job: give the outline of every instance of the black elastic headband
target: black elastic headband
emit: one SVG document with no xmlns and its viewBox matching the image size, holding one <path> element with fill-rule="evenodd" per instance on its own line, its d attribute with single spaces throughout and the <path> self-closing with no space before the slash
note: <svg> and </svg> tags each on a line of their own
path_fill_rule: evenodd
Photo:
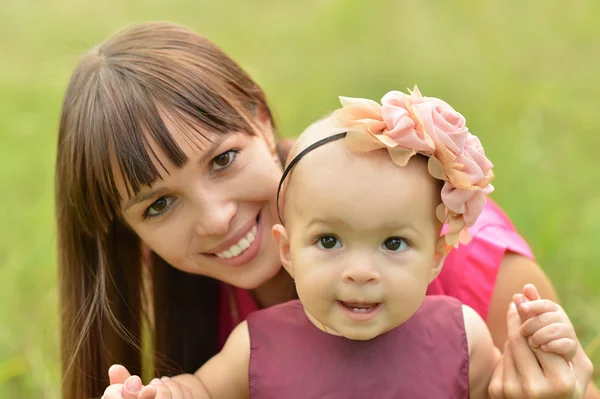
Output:
<svg viewBox="0 0 600 399">
<path fill-rule="evenodd" d="M 289 164 L 286 168 L 279 183 L 276 200 L 277 202 L 277 212 L 279 220 L 283 225 L 283 222 L 280 213 L 279 201 L 281 188 L 286 178 L 291 171 L 292 168 L 307 154 L 313 150 L 327 143 L 338 140 L 347 136 L 347 132 L 343 132 L 325 138 L 317 141 L 306 148 L 297 155 Z"/>
</svg>

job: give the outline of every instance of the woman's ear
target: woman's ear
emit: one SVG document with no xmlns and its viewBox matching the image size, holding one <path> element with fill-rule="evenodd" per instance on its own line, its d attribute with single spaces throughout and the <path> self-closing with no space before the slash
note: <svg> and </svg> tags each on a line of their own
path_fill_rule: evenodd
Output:
<svg viewBox="0 0 600 399">
<path fill-rule="evenodd" d="M 275 224 L 272 229 L 272 234 L 279 247 L 280 259 L 283 266 L 293 279 L 294 278 L 293 267 L 291 262 L 290 245 L 287 230 L 284 226 L 280 224 Z"/>
<path fill-rule="evenodd" d="M 258 107 L 258 114 L 257 116 L 259 124 L 259 133 L 266 143 L 271 154 L 275 156 L 279 163 L 279 159 L 277 151 L 277 147 L 275 142 L 275 138 L 271 116 L 267 110 L 263 107 Z"/>
</svg>

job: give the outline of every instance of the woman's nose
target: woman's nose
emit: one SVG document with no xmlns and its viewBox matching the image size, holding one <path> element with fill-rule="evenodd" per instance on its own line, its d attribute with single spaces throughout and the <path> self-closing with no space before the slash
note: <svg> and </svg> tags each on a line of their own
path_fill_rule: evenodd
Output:
<svg viewBox="0 0 600 399">
<path fill-rule="evenodd" d="M 231 222 L 237 210 L 236 202 L 228 198 L 221 198 L 216 195 L 206 196 L 198 201 L 198 206 L 194 207 L 195 211 L 196 225 L 196 232 L 201 236 L 224 236 L 229 232 Z"/>
</svg>

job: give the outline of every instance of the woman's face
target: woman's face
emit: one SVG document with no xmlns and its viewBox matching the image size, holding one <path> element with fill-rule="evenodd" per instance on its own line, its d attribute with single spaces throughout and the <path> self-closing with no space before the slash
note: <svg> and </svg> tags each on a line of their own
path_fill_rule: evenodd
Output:
<svg viewBox="0 0 600 399">
<path fill-rule="evenodd" d="M 171 265 L 183 271 L 208 276 L 241 288 L 254 289 L 275 275 L 281 268 L 277 246 L 271 235 L 271 227 L 277 221 L 276 192 L 282 170 L 274 149 L 267 144 L 272 142 L 273 135 L 270 123 L 263 125 L 258 135 L 251 135 L 240 132 L 232 132 L 225 134 L 205 134 L 206 138 L 196 135 L 191 143 L 189 132 L 184 132 L 165 117 L 165 122 L 174 139 L 187 156 L 188 162 L 181 168 L 174 167 L 156 146 L 152 148 L 159 158 L 154 160 L 156 167 L 163 176 L 151 186 L 143 186 L 137 195 L 128 198 L 123 180 L 116 181 L 122 197 L 121 208 L 125 221 L 139 236 L 144 243 Z"/>
</svg>

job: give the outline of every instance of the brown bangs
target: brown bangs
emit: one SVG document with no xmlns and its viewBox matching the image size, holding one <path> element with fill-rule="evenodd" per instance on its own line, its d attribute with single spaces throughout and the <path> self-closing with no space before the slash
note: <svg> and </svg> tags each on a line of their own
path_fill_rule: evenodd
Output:
<svg viewBox="0 0 600 399">
<path fill-rule="evenodd" d="M 59 144 L 68 146 L 68 159 L 58 160 L 58 167 L 63 167 L 63 176 L 71 176 L 66 186 L 69 200 L 77 212 L 84 229 L 91 234 L 100 229 L 106 231 L 113 219 L 119 215 L 121 198 L 116 186 L 114 172 L 118 170 L 126 184 L 128 197 L 134 195 L 145 185 L 151 185 L 167 171 L 164 164 L 159 171 L 154 163 L 160 159 L 151 149 L 150 140 L 173 166 L 180 168 L 187 162 L 186 156 L 173 139 L 164 122 L 165 117 L 178 126 L 190 142 L 198 144 L 200 136 L 209 141 L 211 135 L 237 131 L 253 133 L 257 106 L 269 112 L 263 93 L 249 77 L 229 58 L 205 39 L 181 27 L 163 23 L 156 23 L 132 28 L 121 33 L 86 56 L 80 63 L 73 75 L 66 94 L 61 122 Z"/>
</svg>

